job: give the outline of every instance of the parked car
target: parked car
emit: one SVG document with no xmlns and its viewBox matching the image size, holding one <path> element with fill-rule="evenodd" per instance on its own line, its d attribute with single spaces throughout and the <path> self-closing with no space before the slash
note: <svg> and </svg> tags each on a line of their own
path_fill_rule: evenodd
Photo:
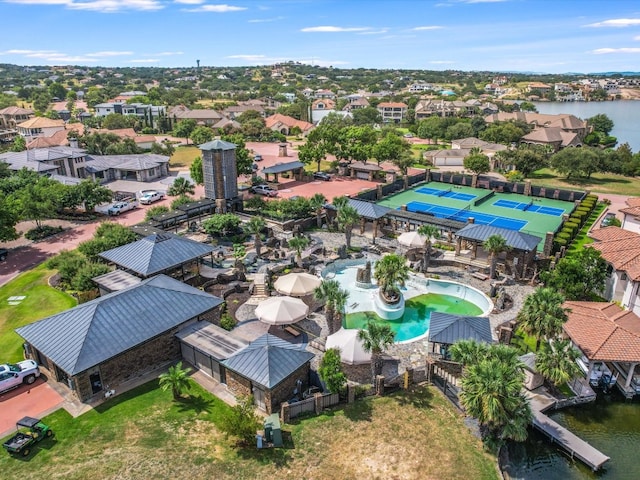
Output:
<svg viewBox="0 0 640 480">
<path fill-rule="evenodd" d="M 413 138 L 413 134 L 411 133 L 407 133 L 403 135 L 405 139 L 406 138 Z"/>
<path fill-rule="evenodd" d="M 258 162 L 263 160 L 263 159 L 262 155 L 258 154 L 257 153 L 254 157 L 254 161 Z"/>
<path fill-rule="evenodd" d="M 165 195 L 161 192 L 155 191 L 146 191 L 139 197 L 139 202 L 142 204 L 148 205 L 155 202 L 163 199 Z"/>
<path fill-rule="evenodd" d="M 278 195 L 278 191 L 269 186 L 265 184 L 261 184 L 263 185 L 258 185 L 251 187 L 250 191 L 255 194 L 263 195 L 271 197 L 274 197 Z"/>
<path fill-rule="evenodd" d="M 5 261 L 8 256 L 8 250 L 4 248 L 0 248 L 0 261 Z"/>
<path fill-rule="evenodd" d="M 39 367 L 35 361 L 30 359 L 19 362 L 16 364 L 5 364 L 0 367 L 0 393 L 19 386 L 23 384 L 33 384 L 40 375 Z"/>
<path fill-rule="evenodd" d="M 328 173 L 324 172 L 316 172 L 314 173 L 313 174 L 313 178 L 319 180 L 326 181 L 330 181 L 332 177 Z"/>
<path fill-rule="evenodd" d="M 138 207 L 138 202 L 134 200 L 127 200 L 123 201 L 117 202 L 110 206 L 106 212 L 110 215 L 119 215 L 124 212 L 134 209 Z"/>
<path fill-rule="evenodd" d="M 10 454 L 21 455 L 25 457 L 29 455 L 32 447 L 35 443 L 39 442 L 45 438 L 49 438 L 53 436 L 53 432 L 48 425 L 42 423 L 40 419 L 29 417 L 25 417 L 18 421 L 16 425 L 17 429 L 17 433 L 5 442 L 3 446 Z"/>
<path fill-rule="evenodd" d="M 616 218 L 615 213 L 611 212 L 608 212 L 604 217 L 602 221 L 601 222 L 601 227 L 604 227 L 611 226 L 614 221 Z"/>
</svg>

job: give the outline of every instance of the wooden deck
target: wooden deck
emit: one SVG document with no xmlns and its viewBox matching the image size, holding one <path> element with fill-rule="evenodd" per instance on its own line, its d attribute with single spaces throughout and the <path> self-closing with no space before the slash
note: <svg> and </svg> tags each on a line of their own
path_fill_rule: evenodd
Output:
<svg viewBox="0 0 640 480">
<path fill-rule="evenodd" d="M 610 458 L 605 455 L 594 447 L 548 417 L 542 411 L 551 406 L 538 398 L 530 398 L 530 403 L 533 415 L 533 426 L 545 434 L 554 442 L 560 445 L 570 454 L 571 458 L 577 458 L 595 471 L 599 470 Z"/>
</svg>

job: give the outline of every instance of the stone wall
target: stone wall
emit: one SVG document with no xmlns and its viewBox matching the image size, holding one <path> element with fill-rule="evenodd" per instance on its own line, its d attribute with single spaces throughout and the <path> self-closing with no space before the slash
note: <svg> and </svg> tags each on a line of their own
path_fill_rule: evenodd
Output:
<svg viewBox="0 0 640 480">
<path fill-rule="evenodd" d="M 232 371 L 227 369 L 226 372 L 226 378 L 227 388 L 236 396 L 247 396 L 253 394 L 251 381 L 243 377 Z"/>
<path fill-rule="evenodd" d="M 299 398 L 302 398 L 302 394 L 309 386 L 309 380 L 310 364 L 307 362 L 293 373 L 286 378 L 283 382 L 275 386 L 273 390 L 267 390 L 265 393 L 265 406 L 269 414 L 280 411 L 280 404 L 294 397 L 294 391 L 297 387 L 297 381 L 301 379 L 302 383 L 301 391 L 298 394 Z"/>
</svg>

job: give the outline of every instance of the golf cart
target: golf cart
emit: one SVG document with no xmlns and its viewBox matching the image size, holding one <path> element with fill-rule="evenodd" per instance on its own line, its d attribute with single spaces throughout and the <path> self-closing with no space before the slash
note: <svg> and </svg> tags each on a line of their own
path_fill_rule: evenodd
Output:
<svg viewBox="0 0 640 480">
<path fill-rule="evenodd" d="M 25 417 L 17 422 L 17 433 L 3 444 L 4 448 L 11 454 L 21 455 L 26 457 L 30 454 L 32 446 L 43 439 L 53 436 L 53 431 L 38 419 L 31 417 Z"/>
</svg>

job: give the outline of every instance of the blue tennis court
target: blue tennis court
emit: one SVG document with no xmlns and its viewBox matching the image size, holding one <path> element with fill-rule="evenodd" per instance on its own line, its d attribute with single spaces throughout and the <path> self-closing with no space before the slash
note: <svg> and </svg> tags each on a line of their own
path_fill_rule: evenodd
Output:
<svg viewBox="0 0 640 480">
<path fill-rule="evenodd" d="M 493 203 L 493 206 L 507 208 L 536 213 L 549 215 L 556 216 L 561 216 L 566 212 L 562 209 L 538 205 L 534 205 L 533 200 L 529 203 L 519 202 L 512 201 L 504 199 L 500 199 Z"/>
<path fill-rule="evenodd" d="M 407 204 L 407 210 L 411 212 L 426 213 L 439 218 L 443 218 L 455 220 L 463 222 L 467 222 L 469 217 L 473 217 L 476 224 L 487 225 L 518 231 L 522 229 L 528 223 L 527 221 L 507 218 L 478 212 L 465 209 L 461 210 L 422 202 L 412 201 Z"/>
<path fill-rule="evenodd" d="M 467 202 L 477 198 L 477 195 L 459 192 L 455 192 L 450 189 L 446 190 L 434 189 L 427 187 L 422 187 L 415 190 L 418 193 L 453 199 Z"/>
</svg>

